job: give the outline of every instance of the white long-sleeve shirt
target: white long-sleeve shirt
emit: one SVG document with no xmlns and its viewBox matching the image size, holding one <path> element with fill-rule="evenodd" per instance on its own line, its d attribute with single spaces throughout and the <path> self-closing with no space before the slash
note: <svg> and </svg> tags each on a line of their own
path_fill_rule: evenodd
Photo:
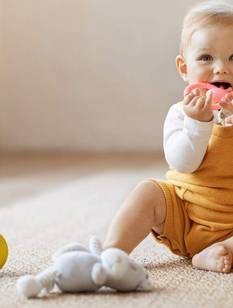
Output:
<svg viewBox="0 0 233 308">
<path fill-rule="evenodd" d="M 186 173 L 190 173 L 195 171 L 199 167 L 206 152 L 212 129 L 215 120 L 208 122 L 202 122 L 191 118 L 186 115 L 183 110 L 182 103 L 178 103 L 171 106 L 166 117 L 164 125 L 164 147 L 165 157 L 170 167 L 170 168 L 174 169 L 179 172 Z"/>
</svg>

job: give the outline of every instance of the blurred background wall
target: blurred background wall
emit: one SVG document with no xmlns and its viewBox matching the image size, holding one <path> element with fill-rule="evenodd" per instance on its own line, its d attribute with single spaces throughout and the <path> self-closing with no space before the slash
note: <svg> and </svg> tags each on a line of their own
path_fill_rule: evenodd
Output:
<svg viewBox="0 0 233 308">
<path fill-rule="evenodd" d="M 183 16 L 188 8 L 199 1 L 183 0 L 175 1 L 133 0 L 0 0 L 1 13 L 0 46 L 0 89 L 0 148 L 6 150 L 64 150 L 86 152 L 152 152 L 162 150 L 162 125 L 169 106 L 181 98 L 184 85 L 176 71 L 175 58 L 178 52 L 180 30 Z"/>
</svg>

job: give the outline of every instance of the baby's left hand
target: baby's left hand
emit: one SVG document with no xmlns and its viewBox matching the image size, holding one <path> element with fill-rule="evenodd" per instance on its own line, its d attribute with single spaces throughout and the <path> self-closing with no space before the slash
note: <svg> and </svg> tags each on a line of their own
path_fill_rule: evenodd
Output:
<svg viewBox="0 0 233 308">
<path fill-rule="evenodd" d="M 227 126 L 232 125 L 233 125 L 233 116 L 230 116 L 225 119 L 225 123 Z"/>
<path fill-rule="evenodd" d="M 219 102 L 219 105 L 224 109 L 228 111 L 232 114 L 233 114 L 233 94 L 229 93 L 227 94 L 226 94 L 221 102 Z"/>
</svg>

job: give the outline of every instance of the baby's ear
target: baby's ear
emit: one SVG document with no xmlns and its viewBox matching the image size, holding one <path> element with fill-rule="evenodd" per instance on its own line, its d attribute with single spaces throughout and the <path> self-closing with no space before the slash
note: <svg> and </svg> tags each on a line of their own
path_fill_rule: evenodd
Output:
<svg viewBox="0 0 233 308">
<path fill-rule="evenodd" d="M 184 57 L 182 55 L 178 55 L 176 58 L 176 66 L 179 73 L 182 78 L 186 83 L 187 81 L 187 65 L 186 65 Z"/>
</svg>

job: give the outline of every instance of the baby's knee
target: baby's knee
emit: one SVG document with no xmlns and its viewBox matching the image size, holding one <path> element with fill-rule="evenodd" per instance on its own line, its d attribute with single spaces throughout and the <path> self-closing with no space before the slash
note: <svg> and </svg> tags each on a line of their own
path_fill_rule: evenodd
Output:
<svg viewBox="0 0 233 308">
<path fill-rule="evenodd" d="M 138 183 L 137 188 L 141 190 L 146 194 L 144 195 L 148 197 L 150 196 L 154 197 L 159 195 L 163 195 L 163 192 L 160 186 L 156 180 L 150 178 L 142 180 Z"/>
<path fill-rule="evenodd" d="M 166 214 L 166 202 L 163 190 L 157 181 L 153 179 L 149 178 L 138 183 L 137 188 L 139 192 L 139 198 L 142 198 L 142 204 L 143 202 L 146 207 L 152 207 L 157 218 L 161 218 L 161 222 L 163 222 Z"/>
</svg>

